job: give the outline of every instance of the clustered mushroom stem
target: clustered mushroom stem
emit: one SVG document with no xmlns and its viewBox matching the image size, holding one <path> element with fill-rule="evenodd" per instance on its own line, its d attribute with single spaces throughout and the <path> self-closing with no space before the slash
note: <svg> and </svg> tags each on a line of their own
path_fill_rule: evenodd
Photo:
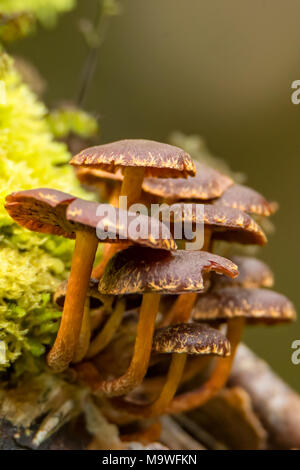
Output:
<svg viewBox="0 0 300 470">
<path fill-rule="evenodd" d="M 86 356 L 87 358 L 91 358 L 100 352 L 107 347 L 121 323 L 126 303 L 124 298 L 122 298 L 117 301 L 116 307 L 110 316 L 102 330 L 100 331 L 92 341 L 88 349 Z"/>
<path fill-rule="evenodd" d="M 127 205 L 123 204 L 122 199 L 120 206 L 114 198 L 114 205 L 119 208 L 125 210 L 129 210 L 130 206 L 135 203 L 139 202 L 141 194 L 143 179 L 144 181 L 145 169 L 142 167 L 127 167 L 124 171 L 124 176 L 119 196 L 127 196 Z M 116 243 L 112 244 L 109 244 L 104 250 L 103 256 L 100 262 L 93 271 L 93 275 L 96 279 L 100 279 L 104 272 L 107 263 L 112 256 L 118 251 L 122 249 L 126 248 L 126 246 Z"/>
<path fill-rule="evenodd" d="M 155 442 L 159 440 L 161 432 L 162 426 L 159 420 L 157 420 L 145 429 L 143 429 L 134 433 L 123 435 L 120 436 L 122 442 L 141 442 L 142 444 L 146 444 Z"/>
<path fill-rule="evenodd" d="M 160 295 L 155 293 L 143 294 L 142 306 L 139 313 L 139 318 L 137 328 L 137 332 L 133 355 L 129 367 L 123 376 L 112 380 L 100 380 L 100 378 L 96 378 L 94 373 L 92 379 L 89 373 L 84 373 L 90 369 L 85 367 L 88 364 L 77 365 L 78 379 L 90 386 L 94 394 L 116 396 L 124 395 L 141 383 L 147 371 L 150 359 L 155 322 L 159 307 Z"/>
<path fill-rule="evenodd" d="M 103 252 L 102 257 L 100 261 L 97 266 L 93 269 L 92 273 L 92 277 L 97 279 L 101 278 L 105 269 L 105 267 L 107 263 L 111 257 L 112 256 L 113 244 L 105 243 L 103 248 Z M 120 189 L 119 185 L 114 188 L 112 193 L 109 199 L 109 204 L 117 208 L 119 204 Z M 127 246 L 123 246 L 124 249 Z"/>
<path fill-rule="evenodd" d="M 205 225 L 204 228 L 204 243 L 202 249 L 202 251 L 212 252 L 211 248 L 212 246 L 212 229 L 208 226 Z"/>
<path fill-rule="evenodd" d="M 116 185 L 112 192 L 110 197 L 109 200 L 109 204 L 115 207 L 118 207 L 119 203 L 120 190 L 120 186 L 118 185 Z"/>
<path fill-rule="evenodd" d="M 192 310 L 198 295 L 197 293 L 192 293 L 188 294 L 182 294 L 178 297 L 173 305 L 169 311 L 165 316 L 161 322 L 159 327 L 167 326 L 171 324 L 182 323 L 188 322 L 191 316 Z M 210 251 L 212 231 L 210 227 L 204 225 L 204 243 L 202 251 Z M 186 245 L 186 242 L 183 243 Z"/>
<path fill-rule="evenodd" d="M 78 343 L 75 349 L 74 356 L 72 362 L 75 363 L 80 362 L 85 356 L 88 350 L 90 342 L 91 334 L 90 308 L 90 301 L 87 297 L 84 306 L 84 310 L 81 328 Z"/>
<path fill-rule="evenodd" d="M 186 362 L 187 357 L 187 353 L 173 353 L 166 381 L 157 400 L 151 405 L 150 410 L 150 415 L 154 416 L 162 414 L 174 397 L 181 380 Z"/>
<path fill-rule="evenodd" d="M 60 372 L 67 368 L 70 362 L 73 360 L 76 347 L 78 343 L 84 311 L 84 306 L 86 299 L 92 268 L 99 240 L 94 233 L 83 231 L 77 231 L 76 236 L 75 248 L 73 254 L 71 270 L 68 282 L 67 290 L 62 317 L 58 333 L 54 344 L 47 357 L 47 362 L 50 368 L 55 371 Z"/>
<path fill-rule="evenodd" d="M 129 210 L 131 205 L 135 203 L 139 202 L 140 199 L 145 172 L 145 168 L 141 167 L 128 167 L 124 169 L 124 176 L 120 192 L 120 196 L 127 196 L 127 207 L 124 208 L 120 206 L 120 209 L 125 209 Z"/>
<path fill-rule="evenodd" d="M 159 326 L 162 327 L 170 325 L 170 324 L 185 323 L 189 321 L 191 316 L 192 310 L 198 295 L 197 293 L 191 293 L 189 294 L 182 294 L 178 296 L 171 308 L 162 320 Z"/>
<path fill-rule="evenodd" d="M 236 350 L 241 338 L 242 333 L 245 320 L 242 318 L 237 318 L 228 321 L 227 337 L 231 344 L 231 356 L 224 358 L 219 358 L 216 360 L 216 364 L 211 376 L 201 387 L 193 391 L 182 394 L 174 398 L 167 410 L 168 413 L 173 414 L 187 411 L 194 408 L 201 406 L 214 396 L 226 383 L 230 374 Z"/>
<path fill-rule="evenodd" d="M 211 356 L 207 355 L 203 355 L 205 356 L 194 357 L 196 358 L 190 358 L 186 365 L 183 376 L 182 377 L 181 383 L 184 383 L 190 380 L 196 375 L 200 373 L 208 364 L 211 359 Z"/>
<path fill-rule="evenodd" d="M 185 366 L 183 374 L 181 378 L 180 383 L 182 384 L 192 379 L 196 375 L 202 371 L 208 364 L 211 359 L 211 356 L 207 355 L 188 359 Z M 157 391 L 160 390 L 165 382 L 165 377 L 161 376 L 153 377 L 145 379 L 141 387 L 141 392 L 148 395 L 149 394 L 153 395 L 157 395 Z"/>
<path fill-rule="evenodd" d="M 186 362 L 187 357 L 187 353 L 173 353 L 172 356 L 171 361 L 166 379 L 158 397 L 152 404 L 146 405 L 137 405 L 116 399 L 115 403 L 120 406 L 128 413 L 149 418 L 150 417 L 158 416 L 164 413 L 164 410 L 168 407 L 174 396 L 180 383 Z"/>
</svg>

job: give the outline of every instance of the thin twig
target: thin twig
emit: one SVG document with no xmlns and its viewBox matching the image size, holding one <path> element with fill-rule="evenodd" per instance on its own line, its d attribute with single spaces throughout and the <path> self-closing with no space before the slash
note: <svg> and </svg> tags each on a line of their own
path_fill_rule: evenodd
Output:
<svg viewBox="0 0 300 470">
<path fill-rule="evenodd" d="M 103 43 L 105 35 L 107 28 L 106 16 L 104 13 L 104 0 L 98 0 L 97 3 L 98 4 L 97 13 L 95 17 L 94 29 L 96 40 L 89 44 L 89 51 L 82 71 L 77 101 L 78 106 L 81 107 L 85 101 L 89 87 L 92 81 L 95 71 L 98 59 L 98 53 L 99 49 Z"/>
</svg>

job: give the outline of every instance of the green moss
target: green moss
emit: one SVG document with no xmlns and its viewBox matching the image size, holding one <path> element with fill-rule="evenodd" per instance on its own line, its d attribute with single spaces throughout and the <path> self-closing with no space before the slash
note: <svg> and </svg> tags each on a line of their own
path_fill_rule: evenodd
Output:
<svg viewBox="0 0 300 470">
<path fill-rule="evenodd" d="M 52 26 L 55 24 L 58 14 L 62 13 L 67 12 L 74 8 L 77 0 L 0 0 L 0 12 L 5 13 L 12 14 L 10 13 L 24 12 L 33 14 L 44 26 Z"/>
<path fill-rule="evenodd" d="M 62 190 L 80 196 L 87 197 L 76 181 L 72 168 L 67 164 L 70 156 L 65 145 L 54 140 L 47 119 L 48 110 L 21 80 L 8 56 L 3 54 L 0 57 L 0 79 L 5 91 L 0 106 L 0 339 L 1 343 L 0 372 L 10 369 L 14 374 L 19 375 L 26 371 L 37 373 L 43 365 L 46 347 L 52 343 L 56 334 L 61 313 L 52 305 L 52 295 L 58 284 L 67 276 L 73 249 L 73 241 L 58 237 L 49 236 L 30 232 L 16 225 L 4 209 L 5 196 L 14 191 L 46 186 Z"/>
<path fill-rule="evenodd" d="M 55 110 L 49 114 L 48 119 L 48 123 L 50 127 L 51 131 L 55 137 L 60 138 L 68 137 L 67 136 L 72 133 L 84 138 L 90 137 L 96 135 L 98 132 L 98 124 L 96 119 L 85 111 L 70 106 L 68 107 L 63 107 Z"/>
</svg>

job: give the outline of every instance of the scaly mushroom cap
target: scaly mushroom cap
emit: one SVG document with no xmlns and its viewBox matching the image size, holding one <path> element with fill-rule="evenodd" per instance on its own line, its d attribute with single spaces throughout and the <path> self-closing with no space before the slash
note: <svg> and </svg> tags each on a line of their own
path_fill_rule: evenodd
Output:
<svg viewBox="0 0 300 470">
<path fill-rule="evenodd" d="M 246 318 L 248 323 L 285 323 L 296 319 L 296 313 L 293 304 L 283 295 L 267 289 L 250 289 L 238 287 L 224 287 L 199 297 L 196 303 L 193 313 L 194 320 L 200 320 L 204 321 L 215 320 L 224 320 L 232 318 L 242 317 Z"/>
<path fill-rule="evenodd" d="M 213 277 L 214 288 L 222 287 L 229 286 L 227 287 L 234 286 L 232 287 L 238 286 L 246 288 L 272 287 L 274 283 L 274 279 L 273 274 L 269 267 L 262 261 L 256 258 L 244 256 L 234 256 L 230 259 L 238 266 L 239 274 L 236 278 L 230 279 L 223 277 L 217 276 Z"/>
<path fill-rule="evenodd" d="M 146 178 L 143 183 L 143 190 L 147 193 L 174 201 L 185 199 L 203 200 L 207 200 L 219 197 L 233 184 L 233 180 L 229 177 L 203 164 L 196 162 L 194 162 L 196 169 L 196 177 L 185 179 L 184 178 L 170 179 L 166 180 L 162 178 Z"/>
<path fill-rule="evenodd" d="M 50 233 L 56 235 L 61 235 L 67 238 L 74 238 L 73 229 L 66 219 L 66 210 L 68 206 L 75 198 L 74 196 L 57 190 L 45 188 L 40 188 L 36 189 L 16 192 L 11 194 L 6 197 L 5 207 L 11 217 L 20 225 L 32 231 L 43 233 Z"/>
<path fill-rule="evenodd" d="M 219 331 L 205 324 L 189 323 L 185 323 L 183 324 L 173 325 L 157 329 L 154 334 L 152 351 L 156 353 L 185 353 L 193 355 L 203 354 L 204 355 L 230 356 L 230 343 L 226 337 Z"/>
<path fill-rule="evenodd" d="M 185 151 L 177 147 L 170 145 L 149 140 L 133 139 L 129 140 L 124 140 L 88 148 L 82 151 L 71 159 L 70 163 L 75 166 L 81 166 L 85 167 L 89 166 L 106 171 L 114 173 L 119 169 L 123 169 L 126 167 L 142 167 L 146 169 L 145 176 L 163 177 L 167 178 L 172 177 L 174 178 L 179 177 L 195 176 L 196 172 L 193 160 Z"/>
<path fill-rule="evenodd" d="M 237 209 L 219 206 L 203 204 L 203 214 L 197 214 L 197 204 L 193 203 L 188 204 L 184 203 L 176 203 L 170 207 L 170 221 L 175 224 L 183 222 L 197 224 L 204 224 L 212 229 L 212 239 L 222 240 L 244 244 L 253 244 L 264 245 L 267 240 L 265 234 L 256 222 L 247 214 Z M 162 216 L 162 221 L 168 221 L 168 211 L 166 217 Z"/>
<path fill-rule="evenodd" d="M 98 290 L 98 280 L 91 277 L 89 284 L 87 295 L 90 300 L 90 308 L 97 308 L 98 306 L 103 304 L 104 296 L 101 296 Z M 66 294 L 67 290 L 68 280 L 64 280 L 58 287 L 53 297 L 53 301 L 58 307 L 63 308 Z"/>
<path fill-rule="evenodd" d="M 205 289 L 203 276 L 208 272 L 213 271 L 233 277 L 238 274 L 237 268 L 235 264 L 228 260 L 219 256 L 204 252 L 197 251 L 179 250 L 171 253 L 139 247 L 131 247 L 127 249 L 119 252 L 111 258 L 99 283 L 99 292 L 103 294 L 116 295 L 153 292 L 167 294 L 176 294 L 192 292 L 201 292 Z"/>
<path fill-rule="evenodd" d="M 176 249 L 176 245 L 167 229 L 156 219 L 152 219 L 145 215 L 139 215 L 121 210 L 108 205 L 102 205 L 98 203 L 84 200 L 62 192 L 51 189 L 43 188 L 34 190 L 22 191 L 7 196 L 5 208 L 13 219 L 19 224 L 33 231 L 63 236 L 67 238 L 75 238 L 77 230 L 97 231 L 98 236 L 103 235 L 98 241 L 113 243 L 131 242 L 165 250 Z M 140 232 L 130 231 L 128 228 L 134 220 L 139 220 Z M 156 238 L 152 237 L 151 230 L 155 230 Z M 101 215 L 106 213 L 105 208 L 112 208 L 106 215 Z M 127 224 L 121 222 L 127 220 Z"/>
<path fill-rule="evenodd" d="M 238 209 L 243 211 L 249 213 L 265 216 L 269 216 L 275 212 L 278 207 L 277 203 L 267 201 L 261 194 L 254 190 L 248 187 L 243 185 L 235 184 L 226 190 L 223 194 L 215 203 L 217 205 L 225 206 Z"/>
</svg>

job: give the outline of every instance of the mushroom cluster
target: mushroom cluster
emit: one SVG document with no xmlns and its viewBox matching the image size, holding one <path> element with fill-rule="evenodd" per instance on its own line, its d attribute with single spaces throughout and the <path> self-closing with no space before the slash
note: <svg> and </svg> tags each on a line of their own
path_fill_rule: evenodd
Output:
<svg viewBox="0 0 300 470">
<path fill-rule="evenodd" d="M 217 397 L 228 381 L 236 351 L 246 324 L 276 324 L 295 320 L 295 309 L 286 297 L 271 290 L 274 278 L 270 269 L 260 260 L 244 256 L 233 256 L 228 259 L 215 253 L 215 241 L 263 246 L 268 239 L 255 218 L 270 216 L 277 208 L 276 203 L 267 201 L 262 195 L 245 186 L 235 184 L 232 178 L 193 160 L 188 154 L 178 147 L 146 140 L 124 140 L 85 149 L 72 158 L 71 162 L 81 183 L 95 191 L 100 198 L 99 202 L 89 202 L 55 190 L 44 188 L 14 193 L 6 197 L 6 209 L 17 223 L 31 230 L 76 239 L 69 280 L 60 286 L 53 300 L 63 311 L 57 338 L 47 356 L 47 364 L 55 373 L 71 368 L 76 381 L 90 390 L 111 421 L 122 424 L 139 422 L 166 414 L 175 414 L 201 407 Z M 195 236 L 202 229 L 203 243 L 201 248 L 193 249 L 186 232 L 178 238 L 176 227 L 186 223 L 193 227 Z M 160 218 L 140 213 L 142 205 L 147 208 L 161 203 L 173 206 L 167 224 L 162 212 Z M 101 262 L 94 266 L 97 247 L 105 241 Z M 138 230 L 132 231 L 128 228 L 133 223 Z"/>
</svg>

